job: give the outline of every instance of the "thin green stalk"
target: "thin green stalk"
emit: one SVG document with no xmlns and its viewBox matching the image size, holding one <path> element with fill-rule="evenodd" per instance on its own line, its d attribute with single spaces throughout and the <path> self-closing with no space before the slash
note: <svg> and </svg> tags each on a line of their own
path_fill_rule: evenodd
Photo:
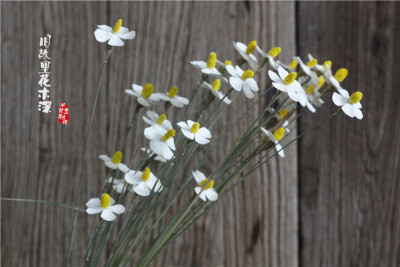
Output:
<svg viewBox="0 0 400 267">
<path fill-rule="evenodd" d="M 74 206 L 59 202 L 52 201 L 38 200 L 29 199 L 11 198 L 0 198 L 0 200 L 11 201 L 23 202 L 36 203 L 47 204 L 51 205 L 55 205 L 60 206 L 65 208 L 74 210 L 77 212 L 86 212 L 85 210 L 74 207 Z"/>
<path fill-rule="evenodd" d="M 81 167 L 77 195 L 75 199 L 75 207 L 78 207 L 80 200 L 80 195 L 82 187 L 83 181 L 83 174 L 85 166 L 89 141 L 94 117 L 98 98 L 100 91 L 102 80 L 105 68 L 112 51 L 112 46 L 108 51 L 101 70 L 97 88 L 97 90 L 92 110 L 92 112 L 89 123 L 87 135 L 83 153 L 83 157 Z M 77 216 L 77 212 L 75 210 L 72 224 L 72 228 L 70 237 L 70 241 L 68 251 L 67 258 L 65 266 L 69 267 L 72 249 L 73 239 L 76 227 Z"/>
</svg>

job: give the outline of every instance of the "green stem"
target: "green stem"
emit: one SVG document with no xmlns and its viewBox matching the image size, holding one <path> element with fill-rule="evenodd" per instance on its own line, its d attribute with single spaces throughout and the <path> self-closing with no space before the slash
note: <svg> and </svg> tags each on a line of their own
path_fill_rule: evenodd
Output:
<svg viewBox="0 0 400 267">
<path fill-rule="evenodd" d="M 11 198 L 0 198 L 0 200 L 13 201 L 24 202 L 39 203 L 44 204 L 57 205 L 66 208 L 81 212 L 86 212 L 85 210 L 77 208 L 71 205 L 66 204 L 59 202 L 52 201 L 38 200 L 29 199 Z"/>
<path fill-rule="evenodd" d="M 83 174 L 86 161 L 88 145 L 89 143 L 93 120 L 94 119 L 95 111 L 100 90 L 103 76 L 105 68 L 112 51 L 112 46 L 108 51 L 101 70 L 97 88 L 97 90 L 92 110 L 92 112 L 89 123 L 87 135 L 83 153 L 83 157 L 81 167 L 77 195 L 75 199 L 75 207 L 77 208 L 79 204 L 80 200 L 80 195 L 82 187 L 83 181 Z M 75 210 L 72 224 L 72 228 L 70 237 L 70 241 L 68 251 L 67 258 L 65 266 L 69 267 L 72 249 L 73 239 L 76 227 L 77 216 L 77 212 Z"/>
</svg>

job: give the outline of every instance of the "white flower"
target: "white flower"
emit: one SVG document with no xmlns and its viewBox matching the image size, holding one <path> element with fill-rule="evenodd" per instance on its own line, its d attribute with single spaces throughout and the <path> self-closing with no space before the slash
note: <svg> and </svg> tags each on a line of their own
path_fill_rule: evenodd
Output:
<svg viewBox="0 0 400 267">
<path fill-rule="evenodd" d="M 178 91 L 178 87 L 176 85 L 169 90 L 168 94 L 159 93 L 159 97 L 163 100 L 165 101 L 169 101 L 173 106 L 180 108 L 184 107 L 184 106 L 189 104 L 189 100 L 188 99 L 177 95 Z"/>
<path fill-rule="evenodd" d="M 261 129 L 267 136 L 275 145 L 275 148 L 278 153 L 279 156 L 283 158 L 284 156 L 284 152 L 282 147 L 279 143 L 280 141 L 283 137 L 285 133 L 285 129 L 282 127 L 279 128 L 274 131 L 274 133 L 272 133 L 264 128 L 262 126 Z"/>
<path fill-rule="evenodd" d="M 325 81 L 324 77 L 321 74 L 318 78 L 319 80 L 317 83 L 317 88 L 314 83 L 310 81 L 306 86 L 305 89 L 306 94 L 309 101 L 309 102 L 318 107 L 320 107 L 324 102 L 321 97 L 321 94 L 319 93 L 319 89 L 324 85 Z"/>
<path fill-rule="evenodd" d="M 110 177 L 105 181 L 108 183 L 112 183 L 112 186 L 114 190 L 118 193 L 122 193 L 125 188 L 125 190 L 127 189 L 127 185 L 124 180 L 125 179 L 116 179 L 112 177 Z"/>
<path fill-rule="evenodd" d="M 138 102 L 143 106 L 148 107 L 152 104 L 157 103 L 160 99 L 159 95 L 158 93 L 154 93 L 154 88 L 153 84 L 149 83 L 148 83 L 143 86 L 143 87 L 139 85 L 135 84 L 132 84 L 132 89 L 126 89 L 125 92 L 130 95 L 137 97 Z"/>
<path fill-rule="evenodd" d="M 308 102 L 307 97 L 299 82 L 296 81 L 297 76 L 296 72 L 289 73 L 280 66 L 278 69 L 279 76 L 274 72 L 270 70 L 268 72 L 269 76 L 273 82 L 272 83 L 275 88 L 283 92 L 286 92 L 293 101 L 298 102 L 304 107 Z"/>
<path fill-rule="evenodd" d="M 240 54 L 243 59 L 247 61 L 253 70 L 257 70 L 259 66 L 259 65 L 256 58 L 252 53 L 256 48 L 257 46 L 257 42 L 254 40 L 247 45 L 247 46 L 244 44 L 240 42 L 233 42 L 233 44 L 235 48 Z"/>
<path fill-rule="evenodd" d="M 254 72 L 252 70 L 248 70 L 244 71 L 238 66 L 234 67 L 230 65 L 226 66 L 227 71 L 232 75 L 229 80 L 230 84 L 235 91 L 239 91 L 243 90 L 247 98 L 253 98 L 254 96 L 254 92 L 260 91 L 257 84 L 253 77 L 254 76 Z"/>
<path fill-rule="evenodd" d="M 164 189 L 160 181 L 151 173 L 149 168 L 145 168 L 144 172 L 138 171 L 131 171 L 125 174 L 125 181 L 130 184 L 134 185 L 133 189 L 138 195 L 143 196 L 147 196 L 150 194 L 151 190 L 154 190 L 154 192 L 160 192 Z"/>
<path fill-rule="evenodd" d="M 328 60 L 326 60 L 322 65 L 317 63 L 318 64 L 315 64 L 314 68 L 321 72 L 324 76 L 325 77 L 326 77 L 325 74 L 327 71 L 327 66 L 326 68 L 327 63 L 330 69 L 332 65 L 332 61 Z M 317 60 L 310 54 L 308 54 L 309 61 L 312 62 L 315 60 Z"/>
<path fill-rule="evenodd" d="M 126 28 L 125 27 L 121 27 L 122 25 L 122 21 L 120 18 L 116 23 L 114 27 L 112 29 L 110 26 L 104 25 L 98 25 L 98 29 L 94 32 L 96 40 L 100 42 L 106 42 L 108 41 L 109 46 L 123 46 L 124 42 L 120 39 L 124 39 L 131 40 L 135 38 L 135 31 L 130 31 Z"/>
<path fill-rule="evenodd" d="M 173 152 L 176 148 L 174 142 L 175 130 L 173 129 L 168 130 L 164 129 L 157 129 L 153 127 L 150 127 L 145 129 L 144 134 L 150 141 L 150 149 L 156 154 L 163 157 L 164 158 L 170 160 L 173 156 Z"/>
<path fill-rule="evenodd" d="M 196 182 L 200 185 L 199 187 L 195 187 L 195 191 L 198 196 L 204 201 L 208 200 L 212 201 L 216 201 L 218 198 L 218 194 L 213 187 L 214 183 L 213 179 L 210 181 L 207 177 L 206 179 L 205 175 L 201 172 L 197 170 L 193 172 L 192 173 Z"/>
<path fill-rule="evenodd" d="M 358 91 L 349 96 L 348 92 L 344 89 L 341 89 L 339 94 L 335 92 L 333 93 L 332 98 L 334 104 L 338 106 L 342 109 L 345 114 L 352 118 L 355 117 L 360 120 L 364 117 L 361 110 L 362 106 L 360 102 L 363 96 L 363 94 L 362 93 Z"/>
<path fill-rule="evenodd" d="M 200 124 L 198 122 L 194 122 L 190 120 L 186 121 L 188 122 L 180 122 L 176 125 L 180 126 L 183 133 L 188 139 L 193 140 L 202 145 L 206 144 L 210 142 L 211 134 L 209 130 L 205 127 L 200 128 Z"/>
<path fill-rule="evenodd" d="M 231 104 L 231 100 L 222 93 L 219 91 L 221 84 L 221 80 L 219 79 L 215 79 L 212 84 L 206 83 L 208 82 L 203 82 L 202 87 L 205 88 L 209 89 L 212 93 L 215 96 L 219 99 L 222 100 L 223 98 L 223 102 L 227 104 Z"/>
<path fill-rule="evenodd" d="M 277 64 L 287 70 L 291 72 L 295 71 L 297 69 L 298 63 L 296 60 L 293 60 L 288 64 L 287 65 L 282 62 L 278 60 L 279 61 L 276 61 Z"/>
<path fill-rule="evenodd" d="M 217 60 L 217 56 L 215 52 L 211 52 L 208 57 L 207 62 L 201 61 L 191 61 L 190 63 L 197 68 L 201 69 L 201 70 L 204 74 L 218 76 L 222 74 L 215 68 Z"/>
<path fill-rule="evenodd" d="M 143 120 L 148 124 L 151 126 L 159 127 L 168 130 L 172 129 L 172 125 L 170 121 L 167 119 L 165 114 L 158 115 L 156 112 L 152 111 L 147 111 L 146 116 L 142 116 Z"/>
<path fill-rule="evenodd" d="M 307 76 L 308 75 L 315 84 L 318 82 L 318 78 L 317 74 L 313 71 L 311 70 L 317 63 L 317 59 L 312 59 L 314 60 L 308 61 L 305 65 L 303 62 L 300 58 L 301 57 L 294 57 L 295 60 L 299 63 L 301 68 L 304 72 Z"/>
<path fill-rule="evenodd" d="M 270 66 L 276 70 L 281 66 L 275 61 L 275 57 L 276 57 L 280 54 L 281 50 L 281 48 L 279 47 L 274 47 L 271 49 L 270 49 L 268 53 L 266 53 L 263 51 L 257 46 L 256 45 L 256 49 L 263 57 L 267 58 L 270 65 Z"/>
<path fill-rule="evenodd" d="M 142 152 L 143 151 L 147 154 L 148 154 L 149 157 L 151 157 L 156 154 L 149 149 L 145 148 L 141 148 Z M 163 163 L 167 162 L 168 160 L 161 156 L 157 155 L 154 159 L 154 160 L 159 161 Z"/>
<path fill-rule="evenodd" d="M 339 88 L 340 89 L 341 88 L 340 83 L 341 82 L 346 78 L 348 74 L 348 70 L 345 68 L 340 68 L 340 69 L 336 71 L 335 75 L 332 75 L 332 72 L 330 67 L 328 65 L 326 68 L 327 77 L 330 78 L 326 80 L 329 82 L 340 92 Z"/>
<path fill-rule="evenodd" d="M 108 168 L 113 169 L 118 169 L 123 172 L 128 172 L 129 170 L 129 169 L 125 164 L 121 163 L 122 159 L 122 154 L 120 151 L 116 151 L 118 152 L 115 152 L 112 158 L 111 158 L 106 155 L 100 155 L 99 158 L 104 161 L 105 164 Z"/>
<path fill-rule="evenodd" d="M 120 204 L 114 205 L 115 201 L 115 200 L 111 198 L 108 194 L 104 193 L 103 195 L 102 193 L 101 199 L 97 198 L 90 199 L 86 204 L 87 207 L 86 212 L 89 214 L 96 214 L 101 213 L 101 218 L 107 221 L 114 221 L 116 218 L 115 214 L 121 214 L 125 212 L 125 208 L 124 206 Z"/>
<path fill-rule="evenodd" d="M 275 112 L 275 109 L 271 107 L 269 107 L 268 110 L 271 113 L 269 114 L 274 114 L 275 119 L 279 121 L 283 119 L 289 113 L 289 109 L 285 108 L 281 109 L 279 112 Z M 288 120 L 285 120 L 282 125 L 282 126 L 285 130 L 285 132 L 290 133 L 289 124 Z"/>
</svg>

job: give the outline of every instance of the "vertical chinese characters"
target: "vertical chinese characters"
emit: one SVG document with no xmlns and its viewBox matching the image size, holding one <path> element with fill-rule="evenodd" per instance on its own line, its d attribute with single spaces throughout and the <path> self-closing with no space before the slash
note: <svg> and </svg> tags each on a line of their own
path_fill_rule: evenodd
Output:
<svg viewBox="0 0 400 267">
<path fill-rule="evenodd" d="M 50 69 L 51 59 L 49 56 L 48 47 L 49 49 L 50 43 L 51 35 L 47 34 L 47 36 L 40 38 L 40 47 L 38 56 L 40 60 L 40 71 L 38 72 L 39 76 L 39 81 L 38 83 L 41 88 L 38 90 L 39 96 L 38 110 L 42 112 L 47 113 L 51 112 L 51 107 L 52 101 L 49 100 L 50 94 L 49 88 L 51 87 L 50 80 Z"/>
</svg>

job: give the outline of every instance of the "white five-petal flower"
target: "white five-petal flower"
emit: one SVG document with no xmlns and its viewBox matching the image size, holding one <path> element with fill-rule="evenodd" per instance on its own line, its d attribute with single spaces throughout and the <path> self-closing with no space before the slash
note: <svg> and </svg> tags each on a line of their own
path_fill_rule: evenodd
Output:
<svg viewBox="0 0 400 267">
<path fill-rule="evenodd" d="M 279 142 L 283 137 L 285 133 L 285 129 L 282 127 L 279 128 L 274 131 L 274 133 L 271 132 L 262 127 L 260 128 L 275 145 L 275 148 L 278 153 L 279 156 L 283 158 L 284 156 L 284 152 L 282 147 Z"/>
<path fill-rule="evenodd" d="M 212 94 L 220 100 L 224 99 L 223 100 L 224 103 L 229 104 L 231 103 L 231 100 L 224 94 L 219 91 L 221 85 L 221 81 L 220 79 L 216 79 L 211 83 L 213 84 L 206 83 L 208 82 L 203 82 L 202 87 L 210 90 Z M 227 82 L 226 78 L 222 78 L 225 79 Z"/>
<path fill-rule="evenodd" d="M 178 91 L 178 87 L 176 86 L 175 86 L 171 88 L 167 94 L 159 93 L 159 96 L 162 100 L 170 102 L 173 106 L 180 108 L 184 107 L 184 106 L 189 104 L 189 100 L 188 99 L 177 95 Z"/>
<path fill-rule="evenodd" d="M 125 208 L 123 205 L 119 204 L 113 205 L 115 204 L 115 200 L 110 197 L 107 193 L 103 193 L 105 194 L 102 194 L 101 199 L 97 198 L 90 199 L 86 204 L 87 207 L 86 212 L 89 214 L 96 214 L 101 213 L 101 218 L 107 221 L 113 221 L 117 218 L 115 214 L 121 214 L 125 212 Z"/>
<path fill-rule="evenodd" d="M 274 72 L 270 70 L 268 72 L 269 76 L 273 82 L 272 83 L 275 88 L 283 92 L 286 92 L 293 101 L 298 102 L 303 106 L 307 105 L 308 100 L 305 92 L 298 81 L 296 81 L 297 76 L 296 72 L 289 73 L 281 67 L 278 67 L 279 76 Z"/>
<path fill-rule="evenodd" d="M 253 77 L 254 76 L 254 72 L 252 70 L 248 70 L 244 71 L 238 66 L 234 67 L 230 65 L 229 65 L 227 66 L 226 67 L 227 71 L 232 75 L 229 80 L 231 87 L 237 91 L 241 91 L 242 89 L 245 94 L 247 98 L 251 98 L 255 97 L 253 92 L 255 92 L 259 91 L 258 85 Z"/>
<path fill-rule="evenodd" d="M 218 194 L 214 188 L 213 189 L 214 183 L 214 181 L 209 179 L 205 177 L 204 173 L 201 172 L 197 170 L 191 173 L 193 174 L 195 180 L 199 186 L 194 188 L 197 195 L 204 201 L 208 200 L 212 201 L 216 201 L 218 198 Z"/>
<path fill-rule="evenodd" d="M 305 65 L 303 62 L 300 58 L 301 57 L 294 57 L 294 58 L 299 64 L 301 68 L 304 72 L 307 76 L 308 75 L 315 84 L 318 82 L 318 78 L 317 74 L 311 69 L 317 64 L 317 59 L 315 59 L 308 61 Z"/>
<path fill-rule="evenodd" d="M 274 47 L 271 49 L 270 49 L 268 53 L 266 53 L 263 51 L 257 46 L 256 45 L 256 49 L 263 57 L 267 58 L 270 65 L 270 66 L 276 70 L 277 70 L 280 65 L 275 61 L 275 57 L 276 57 L 280 54 L 281 50 L 281 48 L 279 47 Z"/>
<path fill-rule="evenodd" d="M 125 181 L 130 184 L 133 185 L 133 189 L 138 195 L 143 196 L 148 196 L 152 190 L 155 192 L 161 192 L 163 188 L 163 187 L 159 179 L 151 173 L 149 168 L 145 168 L 144 172 L 138 171 L 131 171 L 125 174 Z"/>
<path fill-rule="evenodd" d="M 215 52 L 211 52 L 208 57 L 207 62 L 201 61 L 191 61 L 190 63 L 197 68 L 201 69 L 202 72 L 207 75 L 211 75 L 218 76 L 222 74 L 215 68 L 217 61 L 217 56 Z"/>
<path fill-rule="evenodd" d="M 334 92 L 332 96 L 332 99 L 335 105 L 340 106 L 343 111 L 345 114 L 352 118 L 355 117 L 360 120 L 364 117 L 361 110 L 362 106 L 360 102 L 363 96 L 363 94 L 362 93 L 358 91 L 354 93 L 350 96 L 348 92 L 344 89 L 340 88 L 342 89 L 339 90 L 340 94 Z"/>
<path fill-rule="evenodd" d="M 259 66 L 257 59 L 252 53 L 256 48 L 257 46 L 257 42 L 254 40 L 247 45 L 247 46 L 244 44 L 240 42 L 233 42 L 233 44 L 235 48 L 240 54 L 242 58 L 248 62 L 250 66 L 253 70 L 257 70 Z"/>
<path fill-rule="evenodd" d="M 211 134 L 211 132 L 205 127 L 201 127 L 200 129 L 200 125 L 198 122 L 194 122 L 194 121 L 189 120 L 186 122 L 179 122 L 177 125 L 181 127 L 182 132 L 188 139 L 193 140 L 202 145 L 206 144 L 210 142 Z"/>
<path fill-rule="evenodd" d="M 154 104 L 159 101 L 160 101 L 160 98 L 158 93 L 154 93 L 154 88 L 153 84 L 149 83 L 148 83 L 143 86 L 143 87 L 139 85 L 135 84 L 132 84 L 132 89 L 126 89 L 125 92 L 130 95 L 137 97 L 138 102 L 143 106 L 148 107 L 152 104 Z"/>
<path fill-rule="evenodd" d="M 160 127 L 165 129 L 168 130 L 172 129 L 172 125 L 170 121 L 167 119 L 165 114 L 158 115 L 156 112 L 152 111 L 147 111 L 146 116 L 142 116 L 143 120 L 148 124 L 151 126 Z"/>
<path fill-rule="evenodd" d="M 108 183 L 112 183 L 112 186 L 114 190 L 118 193 L 122 193 L 123 191 L 127 189 L 127 185 L 124 180 L 125 179 L 116 179 L 112 177 L 110 177 L 105 181 Z M 133 192 L 132 190 L 129 191 Z"/>
<path fill-rule="evenodd" d="M 173 152 L 176 148 L 174 142 L 175 130 L 173 129 L 167 130 L 162 128 L 158 129 L 154 127 L 150 127 L 145 129 L 144 134 L 150 141 L 150 149 L 156 154 L 163 157 L 164 158 L 170 160 L 173 156 Z"/>
<path fill-rule="evenodd" d="M 111 158 L 106 155 L 100 155 L 99 158 L 104 161 L 105 164 L 108 168 L 113 169 L 117 169 L 117 168 L 121 171 L 126 173 L 127 171 L 128 173 L 129 169 L 125 164 L 121 163 L 122 159 L 122 154 L 120 151 L 116 151 L 118 152 L 115 152 L 112 158 Z"/>
<path fill-rule="evenodd" d="M 131 40 L 135 38 L 135 31 L 130 31 L 126 28 L 122 26 L 122 21 L 120 18 L 116 23 L 114 27 L 112 29 L 110 26 L 104 25 L 98 25 L 98 29 L 94 32 L 96 40 L 100 42 L 106 42 L 108 41 L 109 46 L 124 46 L 124 42 L 120 39 L 124 39 Z"/>
</svg>

